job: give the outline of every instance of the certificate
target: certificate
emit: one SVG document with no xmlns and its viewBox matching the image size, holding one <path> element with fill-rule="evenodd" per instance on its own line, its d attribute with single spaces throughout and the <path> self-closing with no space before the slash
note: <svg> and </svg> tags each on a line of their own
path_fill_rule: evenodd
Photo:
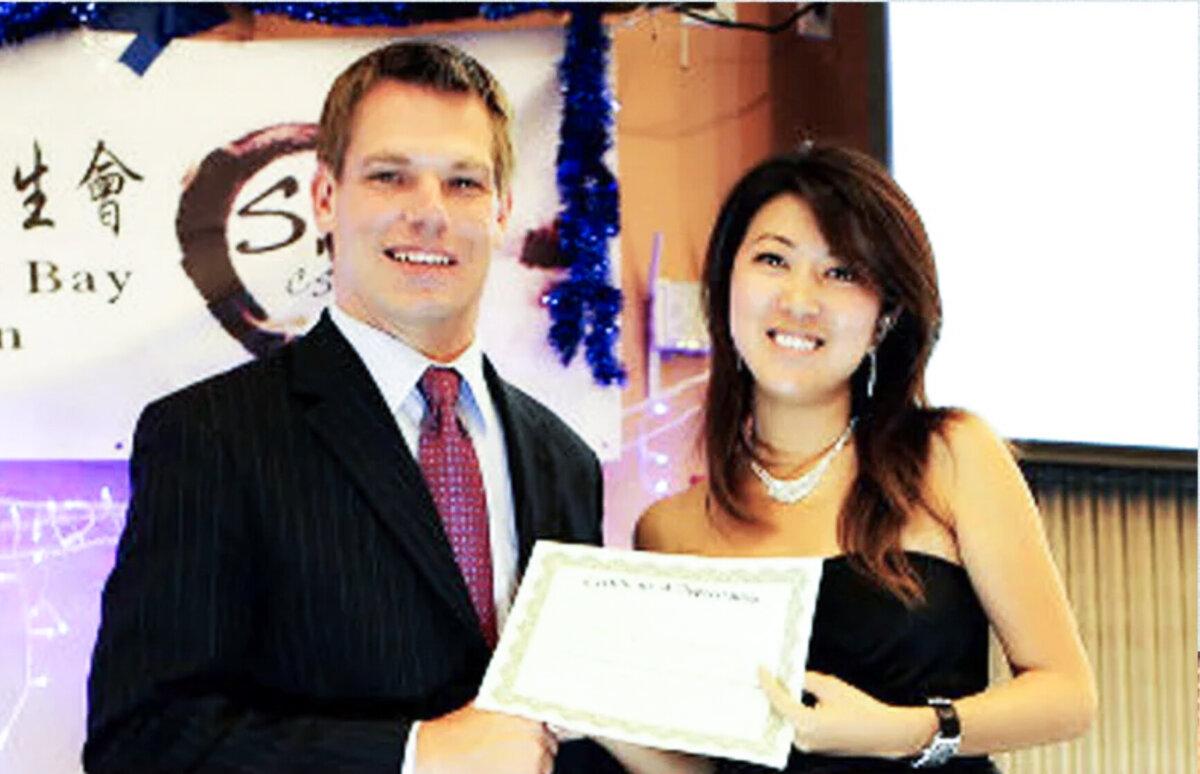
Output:
<svg viewBox="0 0 1200 774">
<path fill-rule="evenodd" d="M 759 664 L 768 666 L 797 697 L 801 693 L 813 615 L 822 567 L 821 559 L 726 559 L 626 551 L 539 541 L 533 554 L 477 699 L 477 706 L 548 722 L 573 731 L 662 748 L 743 760 L 783 769 L 793 738 L 793 727 L 772 710 L 756 678 Z"/>
</svg>

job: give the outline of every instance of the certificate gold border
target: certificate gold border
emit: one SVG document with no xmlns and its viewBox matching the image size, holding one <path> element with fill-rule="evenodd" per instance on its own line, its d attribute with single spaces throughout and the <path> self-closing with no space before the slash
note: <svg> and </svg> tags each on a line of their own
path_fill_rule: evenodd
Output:
<svg viewBox="0 0 1200 774">
<path fill-rule="evenodd" d="M 598 571 L 612 571 L 657 580 L 705 582 L 770 584 L 790 586 L 779 677 L 784 684 L 791 686 L 797 667 L 795 657 L 807 655 L 797 653 L 797 639 L 805 629 L 797 626 L 812 584 L 819 584 L 821 573 L 809 574 L 778 568 L 712 570 L 682 567 L 666 567 L 640 559 L 636 553 L 611 551 L 612 557 L 581 556 L 562 551 L 563 545 L 544 541 L 535 548 L 535 554 L 542 550 L 553 552 L 540 563 L 540 572 L 531 587 L 522 587 L 521 596 L 530 595 L 520 619 L 508 622 L 515 630 L 510 634 L 506 625 L 505 638 L 513 637 L 512 644 L 498 670 L 498 680 L 493 693 L 496 699 L 513 708 L 522 707 L 534 714 L 553 714 L 567 722 L 582 721 L 594 727 L 618 729 L 664 741 L 678 741 L 684 748 L 704 747 L 731 758 L 773 759 L 780 744 L 780 735 L 790 731 L 779 714 L 772 712 L 762 735 L 756 739 L 695 733 L 662 724 L 632 723 L 613 716 L 586 711 L 517 692 L 515 684 L 555 576 L 564 568 Z"/>
</svg>

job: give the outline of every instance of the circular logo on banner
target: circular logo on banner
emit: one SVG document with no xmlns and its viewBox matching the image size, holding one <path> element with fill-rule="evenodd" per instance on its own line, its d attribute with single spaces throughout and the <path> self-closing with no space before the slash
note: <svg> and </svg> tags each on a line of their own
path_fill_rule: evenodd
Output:
<svg viewBox="0 0 1200 774">
<path fill-rule="evenodd" d="M 256 130 L 208 154 L 185 182 L 176 219 L 176 232 L 183 254 L 182 266 L 222 328 L 258 358 L 307 331 L 332 296 L 331 265 L 326 245 L 313 226 L 308 185 L 316 169 L 315 148 L 317 125 L 309 123 L 279 124 Z M 568 263 L 558 248 L 557 224 L 553 222 L 524 231 L 513 245 L 520 273 L 504 275 L 506 299 L 519 307 L 522 301 L 540 309 L 546 290 L 561 276 Z"/>
<path fill-rule="evenodd" d="M 254 355 L 260 357 L 306 331 L 327 302 L 331 291 L 329 257 L 310 220 L 311 210 L 307 188 L 315 169 L 316 124 L 280 124 L 256 130 L 208 154 L 185 183 L 176 218 L 176 232 L 183 253 L 182 266 L 220 325 Z"/>
</svg>

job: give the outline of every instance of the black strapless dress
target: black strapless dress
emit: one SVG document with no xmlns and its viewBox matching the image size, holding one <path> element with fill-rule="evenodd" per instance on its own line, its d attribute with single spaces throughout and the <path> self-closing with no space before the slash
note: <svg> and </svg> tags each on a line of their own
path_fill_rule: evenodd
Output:
<svg viewBox="0 0 1200 774">
<path fill-rule="evenodd" d="M 957 698 L 982 691 L 988 683 L 988 621 L 963 567 L 928 554 L 910 552 L 906 554 L 924 584 L 926 603 L 909 610 L 899 600 L 854 570 L 844 556 L 825 560 L 811 637 L 808 669 L 837 676 L 887 704 L 923 706 L 927 697 Z M 852 758 L 803 754 L 793 749 L 786 770 L 787 774 L 868 774 L 913 771 L 910 762 L 875 758 Z M 960 757 L 933 771 L 949 774 L 998 774 L 998 769 L 985 757 Z M 721 774 L 767 773 L 775 770 L 740 762 L 722 761 L 717 768 Z"/>
</svg>

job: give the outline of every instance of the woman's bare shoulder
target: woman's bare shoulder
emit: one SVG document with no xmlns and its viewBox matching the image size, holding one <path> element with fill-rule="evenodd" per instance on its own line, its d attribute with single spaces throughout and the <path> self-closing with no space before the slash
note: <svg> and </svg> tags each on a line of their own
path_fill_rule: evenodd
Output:
<svg viewBox="0 0 1200 774">
<path fill-rule="evenodd" d="M 683 552 L 695 543 L 695 539 L 705 523 L 707 492 L 706 482 L 701 481 L 684 490 L 652 503 L 640 516 L 634 534 L 634 547 L 641 550 L 668 552 Z"/>
<path fill-rule="evenodd" d="M 964 467 L 968 468 L 995 463 L 999 460 L 1011 461 L 1013 455 L 1011 447 L 995 432 L 987 422 L 977 415 L 965 410 L 955 410 L 945 421 L 939 433 L 935 433 L 931 441 L 930 452 L 931 472 L 942 479 L 944 483 L 951 485 L 962 475 Z"/>
<path fill-rule="evenodd" d="M 927 484 L 929 497 L 951 518 L 957 528 L 961 519 L 991 510 L 990 505 L 1003 493 L 1020 495 L 1025 489 L 1012 447 L 981 417 L 968 411 L 956 411 L 931 439 Z"/>
</svg>

